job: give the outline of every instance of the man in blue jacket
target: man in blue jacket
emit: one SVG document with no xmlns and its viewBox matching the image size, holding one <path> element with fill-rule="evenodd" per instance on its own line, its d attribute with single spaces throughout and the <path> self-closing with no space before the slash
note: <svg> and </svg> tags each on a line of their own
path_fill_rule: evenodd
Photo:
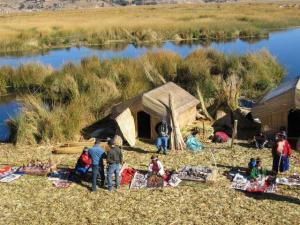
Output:
<svg viewBox="0 0 300 225">
<path fill-rule="evenodd" d="M 97 139 L 94 146 L 93 147 L 89 149 L 89 156 L 91 157 L 92 163 L 92 191 L 95 192 L 97 187 L 97 179 L 99 172 L 100 174 L 101 182 L 101 186 L 104 186 L 105 176 L 104 172 L 104 168 L 103 159 L 106 158 L 106 154 L 104 150 L 100 147 L 100 140 Z"/>
</svg>

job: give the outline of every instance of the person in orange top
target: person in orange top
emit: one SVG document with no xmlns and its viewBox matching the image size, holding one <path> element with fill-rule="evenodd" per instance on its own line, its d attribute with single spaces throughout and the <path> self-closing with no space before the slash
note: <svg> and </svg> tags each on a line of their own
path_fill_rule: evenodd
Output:
<svg viewBox="0 0 300 225">
<path fill-rule="evenodd" d="M 272 149 L 273 163 L 273 169 L 272 167 L 273 172 L 278 173 L 278 171 L 283 172 L 287 171 L 289 168 L 289 157 L 291 156 L 292 152 L 289 142 L 286 139 L 286 138 L 285 134 L 279 132 L 276 144 L 274 145 Z"/>
</svg>

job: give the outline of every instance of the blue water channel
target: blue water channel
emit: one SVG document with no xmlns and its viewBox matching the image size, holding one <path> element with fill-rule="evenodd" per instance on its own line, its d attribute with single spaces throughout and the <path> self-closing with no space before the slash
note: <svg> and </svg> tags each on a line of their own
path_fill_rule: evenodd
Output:
<svg viewBox="0 0 300 225">
<path fill-rule="evenodd" d="M 244 54 L 261 50 L 266 49 L 283 65 L 287 73 L 285 80 L 287 80 L 300 75 L 300 28 L 276 32 L 271 33 L 268 38 L 254 42 L 245 41 L 240 39 L 228 42 L 213 42 L 208 45 L 204 45 L 198 42 L 177 44 L 173 42 L 167 42 L 163 43 L 158 46 L 136 46 L 132 44 L 125 45 L 121 44 L 109 46 L 104 46 L 95 48 L 81 47 L 74 47 L 66 49 L 57 49 L 35 55 L 13 56 L 0 56 L 0 65 L 9 65 L 16 67 L 21 64 L 35 62 L 51 66 L 56 69 L 58 69 L 64 64 L 68 62 L 79 63 L 82 58 L 93 56 L 97 56 L 102 59 L 121 58 L 133 58 L 138 57 L 148 52 L 162 50 L 175 52 L 183 57 L 185 57 L 195 50 L 201 48 L 211 48 L 229 54 Z M 20 106 L 16 101 L 2 102 L 0 97 L 0 140 L 6 140 L 9 134 L 7 126 L 5 124 L 5 120 L 11 117 L 15 117 L 18 113 Z"/>
</svg>

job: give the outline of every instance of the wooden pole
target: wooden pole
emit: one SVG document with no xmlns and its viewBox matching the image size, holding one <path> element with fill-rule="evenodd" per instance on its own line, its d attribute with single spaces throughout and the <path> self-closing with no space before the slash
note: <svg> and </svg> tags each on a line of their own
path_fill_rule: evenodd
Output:
<svg viewBox="0 0 300 225">
<path fill-rule="evenodd" d="M 203 119 L 202 121 L 202 125 L 203 133 L 203 137 L 205 137 L 205 124 Z"/>
<path fill-rule="evenodd" d="M 174 126 L 172 121 L 172 117 L 170 114 L 169 122 L 172 129 L 172 131 L 170 135 L 170 149 L 173 150 L 175 149 L 175 145 L 174 140 L 175 142 L 174 137 Z"/>
<path fill-rule="evenodd" d="M 234 124 L 232 137 L 231 144 L 231 150 L 233 148 L 235 139 L 237 135 L 237 132 L 238 120 L 234 120 Z"/>
<path fill-rule="evenodd" d="M 172 94 L 169 94 L 169 103 L 171 118 L 173 123 L 174 137 L 174 141 L 175 149 L 177 150 L 181 150 L 185 149 L 186 146 L 181 133 L 179 124 L 177 120 L 177 115 L 175 110 L 173 97 Z"/>
<path fill-rule="evenodd" d="M 199 86 L 197 86 L 197 90 L 198 100 L 199 98 L 201 108 L 204 114 L 209 120 L 213 122 L 214 121 L 212 117 L 210 115 L 206 109 L 203 97 L 201 92 Z"/>
</svg>

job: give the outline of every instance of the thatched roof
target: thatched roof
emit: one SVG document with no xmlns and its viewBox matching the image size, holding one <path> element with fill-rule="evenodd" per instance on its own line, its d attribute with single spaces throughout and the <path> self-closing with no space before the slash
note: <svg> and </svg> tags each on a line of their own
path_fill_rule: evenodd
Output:
<svg viewBox="0 0 300 225">
<path fill-rule="evenodd" d="M 167 115 L 166 106 L 169 107 L 169 94 L 171 93 L 174 99 L 175 110 L 179 113 L 183 112 L 188 109 L 199 104 L 199 101 L 193 96 L 173 82 L 169 82 L 148 92 L 143 93 L 129 100 L 114 106 L 112 110 L 112 114 L 118 114 L 122 112 L 127 108 L 133 107 L 136 105 L 141 104 L 145 110 L 160 116 L 164 116 Z"/>
<path fill-rule="evenodd" d="M 276 88 L 268 93 L 257 103 L 256 103 L 252 109 L 252 114 L 256 117 L 268 116 L 269 115 L 273 113 L 283 112 L 288 111 L 292 109 L 300 109 L 300 77 L 298 77 L 285 82 L 284 82 Z"/>
</svg>

